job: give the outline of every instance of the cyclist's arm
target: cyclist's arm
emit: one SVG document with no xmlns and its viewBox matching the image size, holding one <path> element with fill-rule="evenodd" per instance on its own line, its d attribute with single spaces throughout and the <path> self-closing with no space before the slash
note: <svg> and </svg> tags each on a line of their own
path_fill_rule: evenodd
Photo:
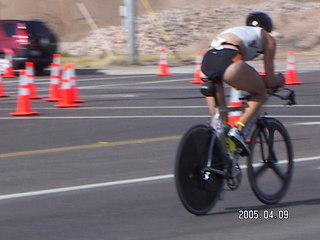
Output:
<svg viewBox="0 0 320 240">
<path fill-rule="evenodd" d="M 264 67 L 266 75 L 263 77 L 265 81 L 267 89 L 268 88 L 275 88 L 283 86 L 284 82 L 284 80 L 281 76 L 274 73 L 274 61 L 276 49 L 276 42 L 274 38 L 269 34 L 265 31 L 262 31 L 261 36 L 262 34 L 262 41 L 264 48 Z"/>
</svg>

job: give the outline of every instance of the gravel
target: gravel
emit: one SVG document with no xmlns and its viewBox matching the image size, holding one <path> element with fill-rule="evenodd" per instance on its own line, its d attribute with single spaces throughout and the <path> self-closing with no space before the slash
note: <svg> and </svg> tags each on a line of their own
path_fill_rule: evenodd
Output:
<svg viewBox="0 0 320 240">
<path fill-rule="evenodd" d="M 139 54 L 143 55 L 150 54 L 158 54 L 161 48 L 165 47 L 173 51 L 180 49 L 195 43 L 203 38 L 207 38 L 219 32 L 232 23 L 237 21 L 242 24 L 243 18 L 248 12 L 256 10 L 264 11 L 268 12 L 271 16 L 285 16 L 289 17 L 300 12 L 316 9 L 320 9 L 320 3 L 312 2 L 293 2 L 275 0 L 271 0 L 265 3 L 257 5 L 234 5 L 226 7 L 204 6 L 189 6 L 182 8 L 157 12 L 155 19 L 151 16 L 147 14 L 136 17 L 136 31 L 137 47 Z M 127 38 L 125 26 L 111 26 L 90 33 L 87 37 L 68 46 L 64 51 L 74 56 L 83 56 L 98 55 L 103 53 L 107 50 L 111 50 L 117 54 L 127 54 Z M 311 33 L 310 38 L 304 38 L 294 44 L 302 48 L 309 44 L 318 44 L 320 40 L 320 31 Z"/>
</svg>

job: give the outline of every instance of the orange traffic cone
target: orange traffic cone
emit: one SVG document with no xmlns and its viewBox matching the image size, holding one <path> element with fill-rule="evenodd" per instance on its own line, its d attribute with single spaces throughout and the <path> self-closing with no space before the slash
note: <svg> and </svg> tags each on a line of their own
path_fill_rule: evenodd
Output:
<svg viewBox="0 0 320 240">
<path fill-rule="evenodd" d="M 34 82 L 34 63 L 32 62 L 27 62 L 25 63 L 25 67 L 26 71 L 25 72 L 27 80 L 27 84 L 29 88 L 29 94 L 31 99 L 39 99 L 43 98 L 37 95 L 37 90 L 36 86 Z"/>
<path fill-rule="evenodd" d="M 160 53 L 159 70 L 159 71 L 158 75 L 161 76 L 168 76 L 173 74 L 170 74 L 168 65 L 167 50 L 165 49 L 161 49 Z"/>
<path fill-rule="evenodd" d="M 229 106 L 232 107 L 241 107 L 243 106 L 243 102 L 240 100 L 239 99 L 241 96 L 241 91 L 231 87 L 230 90 L 230 97 Z M 242 114 L 242 111 L 230 111 L 228 115 L 228 124 L 231 126 L 235 126 L 236 124 L 236 122 L 238 122 Z"/>
<path fill-rule="evenodd" d="M 76 82 L 77 78 L 75 72 L 75 64 L 69 64 L 70 77 L 71 85 L 71 91 L 73 96 L 74 102 L 78 103 L 82 103 L 86 102 L 86 101 L 79 98 L 79 94 L 78 89 Z"/>
<path fill-rule="evenodd" d="M 3 78 L 1 73 L 0 78 L 0 97 L 8 97 L 11 95 L 6 94 L 4 89 Z"/>
<path fill-rule="evenodd" d="M 56 105 L 55 106 L 55 107 L 64 108 L 74 107 L 78 107 L 80 105 L 75 104 L 74 101 L 71 86 L 70 76 L 69 65 L 67 65 L 63 67 L 62 76 L 62 81 L 61 79 L 62 84 L 61 91 L 62 97 L 58 104 Z"/>
<path fill-rule="evenodd" d="M 3 77 L 6 78 L 13 78 L 17 76 L 14 74 L 13 63 L 13 51 L 10 49 L 5 48 L 4 50 L 5 54 L 5 58 L 8 62 L 8 66 L 5 70 Z"/>
<path fill-rule="evenodd" d="M 53 63 L 58 64 L 60 67 L 61 65 L 61 54 L 56 53 L 54 54 L 53 55 Z"/>
<path fill-rule="evenodd" d="M 201 78 L 201 68 L 203 56 L 203 52 L 198 52 L 196 57 L 196 61 L 195 65 L 196 65 L 194 76 L 194 80 L 192 81 L 191 82 L 191 83 L 196 84 L 202 84 L 203 82 Z"/>
<path fill-rule="evenodd" d="M 36 115 L 40 113 L 33 111 L 32 112 L 31 100 L 30 102 L 29 93 L 29 88 L 27 84 L 27 82 L 25 70 L 22 70 L 20 73 L 19 84 L 19 89 L 17 107 L 17 111 L 13 113 L 10 113 L 10 115 L 15 116 Z"/>
<path fill-rule="evenodd" d="M 50 80 L 49 93 L 49 97 L 43 100 L 48 101 L 58 101 L 61 99 L 60 94 L 60 65 L 54 62 L 51 63 L 50 74 Z"/>
<path fill-rule="evenodd" d="M 293 51 L 289 51 L 288 54 L 287 61 L 287 65 L 285 77 L 285 84 L 288 85 L 295 85 L 302 84 L 304 83 L 300 82 L 299 83 L 298 76 L 297 72 L 295 68 L 296 64 L 295 57 L 295 52 Z"/>
<path fill-rule="evenodd" d="M 54 53 L 56 54 L 53 54 L 53 63 L 57 64 L 55 65 L 58 66 L 59 74 L 59 75 L 61 79 L 62 71 L 61 56 L 62 55 L 58 53 Z"/>
</svg>

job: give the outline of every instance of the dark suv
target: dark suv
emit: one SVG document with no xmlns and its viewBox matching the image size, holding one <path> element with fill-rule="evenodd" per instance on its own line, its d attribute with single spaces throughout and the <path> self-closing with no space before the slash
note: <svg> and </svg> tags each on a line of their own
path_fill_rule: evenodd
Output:
<svg viewBox="0 0 320 240">
<path fill-rule="evenodd" d="M 35 68 L 36 73 L 41 73 L 45 67 L 49 66 L 52 61 L 53 55 L 57 50 L 57 37 L 43 21 L 37 20 L 0 20 L 0 53 L 4 58 L 5 51 L 8 49 L 13 52 L 13 65 L 14 69 L 24 68 L 25 62 L 30 61 L 34 62 Z"/>
</svg>

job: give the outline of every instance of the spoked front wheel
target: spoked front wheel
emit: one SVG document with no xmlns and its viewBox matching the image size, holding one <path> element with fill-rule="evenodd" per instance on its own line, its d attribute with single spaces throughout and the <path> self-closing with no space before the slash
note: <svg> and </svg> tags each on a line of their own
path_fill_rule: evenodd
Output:
<svg viewBox="0 0 320 240">
<path fill-rule="evenodd" d="M 203 125 L 197 125 L 188 130 L 182 139 L 180 143 L 176 157 L 175 168 L 174 172 L 177 191 L 181 201 L 186 209 L 191 213 L 197 215 L 202 215 L 210 211 L 217 201 L 222 190 L 224 177 L 220 174 L 216 174 L 206 171 L 208 168 L 207 164 L 210 145 L 210 141 L 213 146 L 212 163 L 210 167 L 222 172 L 223 170 L 223 156 L 220 143 L 210 127 Z"/>
<path fill-rule="evenodd" d="M 252 189 L 256 197 L 262 202 L 266 204 L 274 204 L 280 201 L 286 193 L 289 187 L 293 172 L 293 152 L 290 137 L 285 127 L 278 120 L 271 118 L 261 118 L 258 122 L 257 127 L 254 131 L 251 137 L 250 148 L 251 153 L 247 162 L 247 169 L 249 181 Z"/>
</svg>

